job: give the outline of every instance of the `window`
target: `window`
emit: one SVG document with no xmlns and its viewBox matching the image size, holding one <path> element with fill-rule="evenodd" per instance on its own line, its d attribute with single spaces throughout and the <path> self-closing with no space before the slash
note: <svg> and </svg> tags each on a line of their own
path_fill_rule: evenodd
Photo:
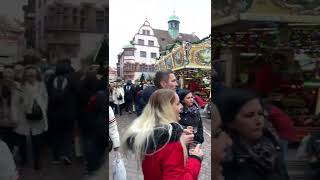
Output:
<svg viewBox="0 0 320 180">
<path fill-rule="evenodd" d="M 147 35 L 150 35 L 150 31 L 148 29 L 147 31 Z"/>
<path fill-rule="evenodd" d="M 80 28 L 83 29 L 84 29 L 85 19 L 83 18 L 81 18 L 80 24 Z"/>
<path fill-rule="evenodd" d="M 144 51 L 140 51 L 140 57 L 146 57 L 146 52 Z"/>
<path fill-rule="evenodd" d="M 142 30 L 142 34 L 145 35 L 146 35 L 146 30 Z"/>
<path fill-rule="evenodd" d="M 103 33 L 106 32 L 105 21 L 104 16 L 105 18 L 104 11 L 96 11 L 96 28 L 97 32 Z"/>
<path fill-rule="evenodd" d="M 140 39 L 138 39 L 138 44 L 140 45 L 144 45 L 144 40 Z"/>
<path fill-rule="evenodd" d="M 155 53 L 151 53 L 151 58 L 156 58 L 157 54 Z"/>
<path fill-rule="evenodd" d="M 39 0 L 38 7 L 39 8 L 41 8 L 41 0 Z"/>
<path fill-rule="evenodd" d="M 154 46 L 154 41 L 149 40 L 148 43 L 149 46 Z"/>
<path fill-rule="evenodd" d="M 77 8 L 73 8 L 73 14 L 76 15 L 77 13 Z"/>
<path fill-rule="evenodd" d="M 130 50 L 126 50 L 125 52 L 124 50 L 124 55 L 127 56 L 134 56 L 134 51 Z"/>
<path fill-rule="evenodd" d="M 73 16 L 73 23 L 75 26 L 78 22 L 77 21 L 77 19 L 78 21 L 77 16 Z"/>
</svg>

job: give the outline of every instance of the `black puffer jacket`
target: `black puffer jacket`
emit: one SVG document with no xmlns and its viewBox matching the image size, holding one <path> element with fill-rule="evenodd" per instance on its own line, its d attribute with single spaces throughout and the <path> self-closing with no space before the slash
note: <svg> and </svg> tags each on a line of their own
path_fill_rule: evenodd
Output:
<svg viewBox="0 0 320 180">
<path fill-rule="evenodd" d="M 195 104 L 193 105 L 196 110 L 195 112 L 191 112 L 187 107 L 183 107 L 183 109 L 181 113 L 180 114 L 181 120 L 178 122 L 186 128 L 187 126 L 191 126 L 195 129 L 196 127 L 197 131 L 195 134 L 194 140 L 200 143 L 202 143 L 204 142 L 203 131 L 203 126 L 201 117 L 199 109 L 199 107 Z"/>
<path fill-rule="evenodd" d="M 236 140 L 239 138 L 233 138 L 233 144 L 231 150 L 227 153 L 225 161 L 223 163 L 223 173 L 226 180 L 289 180 L 289 178 L 285 164 L 281 158 L 280 153 L 281 153 L 279 145 L 276 138 L 270 133 L 266 132 L 264 136 L 268 139 L 268 142 L 272 143 L 275 148 L 277 152 L 274 156 L 273 164 L 271 170 L 267 170 L 261 166 L 256 162 L 244 147 L 240 145 L 239 141 Z"/>
<path fill-rule="evenodd" d="M 140 97 L 136 97 L 138 98 L 138 103 L 136 105 L 136 110 L 137 116 L 140 116 L 142 114 L 143 110 L 147 104 L 151 95 L 158 89 L 154 86 L 149 86 L 151 87 L 148 87 L 143 90 L 142 91 Z"/>
</svg>

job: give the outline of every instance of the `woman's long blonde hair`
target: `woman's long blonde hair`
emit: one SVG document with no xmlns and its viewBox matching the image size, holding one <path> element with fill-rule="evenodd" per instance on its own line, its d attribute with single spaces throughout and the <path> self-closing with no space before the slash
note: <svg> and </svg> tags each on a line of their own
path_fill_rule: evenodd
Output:
<svg viewBox="0 0 320 180">
<path fill-rule="evenodd" d="M 154 138 L 154 132 L 155 128 L 165 128 L 169 131 L 169 136 L 168 140 L 166 144 L 168 143 L 171 137 L 172 131 L 172 127 L 169 123 L 177 123 L 176 114 L 173 109 L 172 105 L 175 101 L 176 95 L 175 91 L 168 89 L 161 89 L 156 91 L 150 96 L 149 101 L 143 111 L 141 115 L 132 122 L 122 137 L 122 145 L 125 155 L 133 154 L 138 161 L 138 163 L 141 163 L 145 156 L 151 154 L 147 154 L 146 144 L 152 143 L 156 142 Z M 128 141 L 130 138 L 134 138 L 134 141 L 129 148 Z M 184 154 L 186 154 L 185 145 L 186 144 L 182 143 L 184 150 Z M 155 152 L 151 153 L 154 154 Z"/>
</svg>

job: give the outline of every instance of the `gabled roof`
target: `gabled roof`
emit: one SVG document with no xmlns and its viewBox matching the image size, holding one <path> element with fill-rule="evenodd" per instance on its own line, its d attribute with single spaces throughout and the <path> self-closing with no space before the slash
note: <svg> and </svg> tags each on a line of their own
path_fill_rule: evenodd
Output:
<svg viewBox="0 0 320 180">
<path fill-rule="evenodd" d="M 176 40 L 171 38 L 171 37 L 168 32 L 168 31 L 156 29 L 153 29 L 154 33 L 154 34 L 158 40 L 159 46 L 160 44 L 160 48 L 159 50 L 160 52 L 165 50 L 167 45 L 175 43 Z M 191 42 L 196 42 L 200 40 L 196 35 L 191 34 L 179 33 L 177 40 L 182 42 L 183 41 Z"/>
</svg>

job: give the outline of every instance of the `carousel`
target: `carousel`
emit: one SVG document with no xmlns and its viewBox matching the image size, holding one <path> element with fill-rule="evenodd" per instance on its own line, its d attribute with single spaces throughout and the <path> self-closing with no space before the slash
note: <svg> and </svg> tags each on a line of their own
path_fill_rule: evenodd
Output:
<svg viewBox="0 0 320 180">
<path fill-rule="evenodd" d="M 219 69 L 219 75 L 222 79 L 223 83 L 232 87 L 243 87 L 250 86 L 251 81 L 258 82 L 256 74 L 252 76 L 254 70 L 272 65 L 272 71 L 276 71 L 275 78 L 281 80 L 276 88 L 271 82 L 268 88 L 266 81 L 259 80 L 264 83 L 262 88 L 267 91 L 268 99 L 273 102 L 281 105 L 288 114 L 294 121 L 296 133 L 296 140 L 299 141 L 306 135 L 320 130 L 320 78 L 319 74 L 320 50 L 320 1 L 311 1 L 303 0 L 299 1 L 289 0 L 251 0 L 239 1 L 231 0 L 229 1 L 217 1 L 213 4 L 213 17 L 212 28 L 214 29 L 213 38 L 214 61 L 215 69 Z"/>
<path fill-rule="evenodd" d="M 188 42 L 175 42 L 177 43 L 167 45 L 166 52 L 159 57 L 156 62 L 155 66 L 157 70 L 162 70 L 169 69 L 173 70 L 176 76 L 179 81 L 181 88 L 185 88 L 193 90 L 200 96 L 205 100 L 208 101 L 211 96 L 211 58 L 211 35 L 197 42 L 192 43 Z"/>
</svg>

